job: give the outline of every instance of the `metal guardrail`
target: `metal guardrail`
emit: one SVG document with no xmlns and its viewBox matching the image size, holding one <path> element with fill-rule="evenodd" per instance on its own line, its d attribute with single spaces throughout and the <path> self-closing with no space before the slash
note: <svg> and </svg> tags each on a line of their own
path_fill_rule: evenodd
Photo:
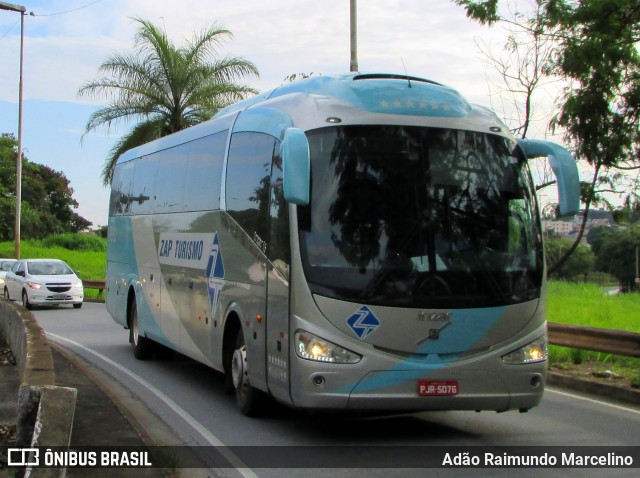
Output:
<svg viewBox="0 0 640 478">
<path fill-rule="evenodd" d="M 633 357 L 640 357 L 640 333 L 616 330 L 571 325 L 555 323 L 548 323 L 549 344 L 595 351 Z"/>
<path fill-rule="evenodd" d="M 84 288 L 93 289 L 97 289 L 98 291 L 98 296 L 101 298 L 103 294 L 102 294 L 105 289 L 106 289 L 105 281 L 93 280 L 83 280 L 83 286 Z"/>
<path fill-rule="evenodd" d="M 579 326 L 555 323 L 549 322 L 548 326 L 549 344 L 614 354 L 635 357 L 640 357 L 640 333 L 598 328 Z M 83 280 L 84 288 L 98 289 L 100 297 L 106 288 L 105 281 L 89 280 Z"/>
</svg>

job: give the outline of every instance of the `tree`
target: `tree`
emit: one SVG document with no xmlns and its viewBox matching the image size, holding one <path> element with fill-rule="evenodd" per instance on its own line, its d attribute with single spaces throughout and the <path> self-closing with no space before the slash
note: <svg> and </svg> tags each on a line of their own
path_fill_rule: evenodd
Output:
<svg viewBox="0 0 640 478">
<path fill-rule="evenodd" d="M 497 85 L 496 92 L 491 95 L 496 96 L 502 105 L 502 116 L 514 135 L 526 139 L 532 123 L 537 119 L 535 112 L 535 98 L 539 90 L 548 82 L 557 81 L 557 78 L 550 78 L 549 72 L 555 44 L 542 34 L 540 25 L 544 17 L 541 7 L 537 7 L 527 16 L 517 11 L 510 10 L 510 16 L 505 20 L 506 40 L 499 49 L 482 41 L 475 41 L 489 66 L 493 68 L 499 75 L 502 85 Z"/>
<path fill-rule="evenodd" d="M 636 248 L 640 247 L 640 226 L 633 226 L 629 225 L 624 228 L 618 229 L 607 229 L 602 231 L 593 242 L 593 249 L 596 254 L 597 258 L 595 265 L 598 270 L 609 273 L 618 279 L 621 285 L 629 290 L 637 289 L 637 284 L 635 284 L 636 272 Z"/>
<path fill-rule="evenodd" d="M 146 20 L 135 18 L 139 26 L 135 39 L 136 53 L 129 55 L 116 54 L 107 59 L 99 68 L 100 76 L 79 89 L 79 95 L 103 95 L 111 100 L 108 105 L 100 108 L 91 115 L 86 125 L 85 134 L 101 126 L 109 127 L 120 121 L 138 121 L 136 125 L 115 144 L 108 155 L 102 174 L 104 185 L 110 184 L 117 159 L 124 151 L 158 138 L 181 130 L 211 118 L 218 110 L 257 91 L 247 86 L 234 82 L 247 75 L 258 76 L 257 68 L 249 61 L 239 57 L 216 58 L 217 49 L 232 35 L 230 31 L 215 25 L 194 35 L 193 39 L 182 47 L 177 47 L 167 37 L 165 31 Z"/>
<path fill-rule="evenodd" d="M 579 245 L 571 256 L 559 268 L 556 274 L 560 279 L 571 280 L 581 280 L 593 269 L 596 259 L 595 255 L 587 246 Z M 545 249 L 545 253 L 547 264 L 552 264 L 556 263 L 566 250 L 573 246 L 573 241 L 569 239 L 558 237 L 547 236 L 544 241 Z"/>
<path fill-rule="evenodd" d="M 72 198 L 73 190 L 64 174 L 43 165 L 33 163 L 23 156 L 22 160 L 23 164 L 21 212 L 21 237 L 29 239 L 39 239 L 51 234 L 70 232 L 78 232 L 89 227 L 92 223 L 77 214 L 74 210 L 79 204 Z M 15 220 L 15 184 L 16 179 L 15 162 L 17 142 L 12 135 L 4 134 L 0 137 L 0 241 L 14 240 Z"/>
<path fill-rule="evenodd" d="M 635 46 L 640 39 L 640 0 L 535 0 L 534 2 L 542 16 L 539 25 L 540 33 L 556 41 L 557 48 L 551 59 L 549 72 L 566 80 L 568 85 L 558 105 L 559 111 L 550 126 L 563 129 L 567 143 L 572 145 L 577 157 L 587 161 L 594 170 L 593 179 L 582 195 L 587 209 L 596 199 L 597 189 L 610 189 L 621 176 L 619 171 L 640 170 L 640 59 L 640 54 Z M 501 20 L 498 0 L 453 0 L 466 8 L 468 16 L 481 22 L 490 24 Z M 550 271 L 554 271 L 577 247 L 584 231 L 583 224 L 576 242 Z M 637 183 L 627 195 L 638 201 Z"/>
</svg>

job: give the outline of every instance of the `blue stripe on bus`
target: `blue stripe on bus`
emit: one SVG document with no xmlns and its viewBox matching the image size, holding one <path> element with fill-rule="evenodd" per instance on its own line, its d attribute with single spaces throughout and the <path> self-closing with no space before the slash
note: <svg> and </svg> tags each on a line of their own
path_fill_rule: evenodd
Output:
<svg viewBox="0 0 640 478">
<path fill-rule="evenodd" d="M 341 386 L 334 390 L 335 393 L 365 393 L 394 386 L 407 381 L 425 377 L 430 373 L 443 369 L 451 363 L 457 357 L 443 358 L 437 355 L 454 347 L 459 350 L 472 350 L 475 344 L 492 329 L 505 313 L 506 307 L 496 307 L 480 309 L 460 309 L 452 311 L 451 324 L 442 329 L 438 340 L 427 340 L 419 349 L 417 354 L 399 363 L 395 366 L 387 370 L 373 371 L 374 375 L 365 377 L 359 382 Z"/>
</svg>

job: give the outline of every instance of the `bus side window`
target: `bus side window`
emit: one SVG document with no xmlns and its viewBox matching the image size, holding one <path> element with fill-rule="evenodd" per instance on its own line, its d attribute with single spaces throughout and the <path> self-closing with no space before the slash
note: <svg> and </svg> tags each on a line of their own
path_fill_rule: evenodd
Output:
<svg viewBox="0 0 640 478">
<path fill-rule="evenodd" d="M 267 239 L 267 226 L 268 220 L 270 171 L 275 142 L 275 138 L 266 134 L 247 132 L 233 134 L 231 141 L 227 168 L 226 189 L 226 205 L 228 213 L 235 219 L 254 242 L 264 252 Z"/>
<path fill-rule="evenodd" d="M 273 160 L 271 179 L 271 192 L 268 257 L 274 266 L 286 280 L 289 280 L 290 252 L 289 225 L 288 208 L 284 196 L 282 174 L 282 162 L 278 152 L 280 148 L 276 144 Z"/>
<path fill-rule="evenodd" d="M 155 204 L 155 187 L 157 167 L 157 161 L 155 155 L 149 155 L 137 159 L 135 162 L 133 186 L 130 201 L 130 210 L 131 214 L 148 214 L 152 212 Z"/>
<path fill-rule="evenodd" d="M 155 154 L 158 161 L 158 166 L 155 196 L 156 196 L 155 207 L 155 213 L 161 213 L 178 212 L 182 210 L 183 192 L 185 188 L 184 183 L 187 168 L 188 152 L 189 147 L 188 143 L 161 151 Z"/>
<path fill-rule="evenodd" d="M 184 195 L 184 211 L 215 210 L 220 208 L 220 195 L 215 193 L 220 190 L 224 154 L 226 145 L 227 130 L 193 141 L 190 146 L 185 183 L 186 187 Z"/>
<path fill-rule="evenodd" d="M 109 216 L 115 216 L 123 214 L 123 209 L 121 199 L 123 193 L 122 188 L 122 171 L 125 164 L 119 164 L 115 167 L 111 185 L 111 189 L 109 211 Z"/>
<path fill-rule="evenodd" d="M 131 202 L 133 183 L 134 161 L 129 161 L 124 163 L 123 163 L 116 168 L 117 176 L 114 173 L 114 178 L 115 182 L 112 181 L 112 195 L 111 197 L 115 213 L 114 215 L 131 215 Z"/>
</svg>

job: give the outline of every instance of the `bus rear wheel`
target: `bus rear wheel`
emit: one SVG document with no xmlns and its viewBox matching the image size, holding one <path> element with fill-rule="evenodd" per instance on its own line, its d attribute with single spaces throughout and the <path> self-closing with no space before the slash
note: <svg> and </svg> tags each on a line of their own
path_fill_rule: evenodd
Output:
<svg viewBox="0 0 640 478">
<path fill-rule="evenodd" d="M 237 406 L 243 415 L 252 417 L 257 416 L 263 413 L 266 407 L 267 395 L 263 392 L 251 386 L 248 375 L 246 347 L 242 330 L 238 330 L 231 365 L 231 375 L 235 392 Z"/>
<path fill-rule="evenodd" d="M 153 342 L 140 334 L 136 301 L 135 298 L 132 302 L 129 314 L 130 336 L 129 340 L 133 348 L 133 352 L 136 359 L 143 360 L 147 360 L 151 358 L 153 354 Z"/>
</svg>

